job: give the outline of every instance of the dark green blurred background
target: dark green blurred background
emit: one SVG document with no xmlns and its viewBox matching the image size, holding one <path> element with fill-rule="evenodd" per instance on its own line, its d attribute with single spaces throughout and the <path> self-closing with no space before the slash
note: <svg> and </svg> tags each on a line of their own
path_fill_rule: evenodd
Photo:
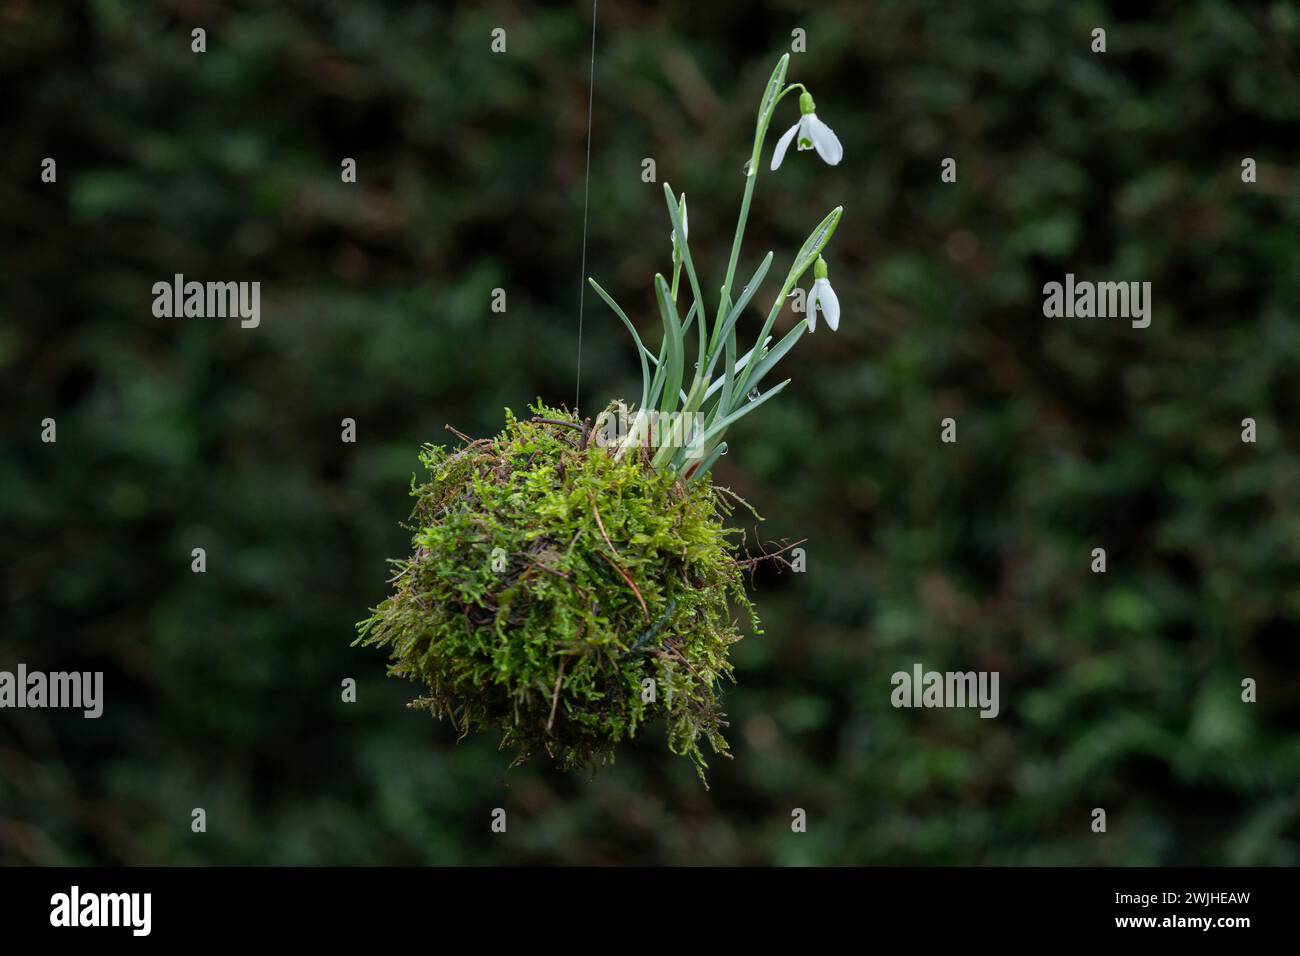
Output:
<svg viewBox="0 0 1300 956">
<path fill-rule="evenodd" d="M 1300 861 L 1300 436 L 1297 151 L 1300 146 L 1300 14 L 1292 3 L 600 2 L 587 268 L 651 329 L 651 275 L 670 266 L 662 181 L 689 194 L 692 248 L 706 289 L 720 286 L 760 91 L 796 27 L 809 39 L 790 64 L 846 147 L 839 168 L 802 153 L 759 181 L 741 275 L 773 247 L 776 275 L 827 208 L 846 207 L 828 259 L 845 314 L 838 335 L 819 330 L 785 361 L 790 389 L 738 429 L 716 476 L 759 507 L 763 540 L 807 538 L 808 573 L 759 574 L 756 595 L 767 631 L 738 645 L 738 684 L 726 696 L 735 761 L 714 761 L 708 792 L 653 728 L 596 778 L 565 776 L 540 763 L 509 771 L 492 737 L 467 738 L 403 706 L 417 688 L 385 678 L 382 654 L 350 647 L 354 623 L 387 592 L 385 559 L 405 553 L 409 482 L 420 442 L 498 430 L 504 408 L 574 397 L 590 34 L 590 5 L 11 1 L 0 6 L 0 57 L 5 94 L 1 361 L 4 600 L 0 668 L 105 670 L 105 716 L 26 710 L 0 713 L 0 861 L 8 863 L 675 863 L 1294 864 Z M 889 676 L 912 667 L 1000 671 L 1002 715 L 892 709 Z M 1154 322 L 1043 318 L 1041 285 L 1065 275 L 1153 282 Z M 261 280 L 263 321 L 153 318 L 151 284 L 179 272 L 194 280 Z M 583 342 L 583 412 L 632 393 L 640 374 L 624 329 L 588 291 Z M 358 160 L 359 184 L 339 183 L 342 157 Z M 1107 548 L 1109 573 L 1089 573 L 1091 548 Z M 58 184 L 39 183 L 42 157 L 58 159 Z M 508 834 L 489 832 L 492 807 L 509 810 Z M 944 416 L 958 419 L 958 444 L 939 443 Z M 1258 680 L 1259 703 L 1240 703 L 1241 678 Z M 358 444 L 340 443 L 341 418 L 358 420 Z M 939 182 L 944 156 L 958 159 L 958 184 Z M 208 573 L 190 573 L 191 548 L 207 548 Z M 641 158 L 656 159 L 660 185 L 641 182 Z M 1108 809 L 1108 833 L 1090 832 L 1091 808 Z M 208 53 L 189 52 L 193 27 L 208 29 Z M 808 833 L 789 832 L 793 807 L 809 811 Z M 58 444 L 40 442 L 42 418 L 57 418 Z M 1240 182 L 1244 156 L 1258 160 L 1258 184 Z M 190 832 L 192 807 L 207 809 L 208 833 Z M 359 703 L 340 702 L 344 677 L 357 678 Z M 1106 55 L 1088 50 L 1096 26 L 1108 29 Z M 1258 420 L 1258 444 L 1240 442 L 1245 416 Z M 489 52 L 494 27 L 507 30 L 508 53 Z M 496 286 L 509 294 L 506 314 L 488 311 Z M 774 132 L 798 118 L 787 99 Z"/>
</svg>

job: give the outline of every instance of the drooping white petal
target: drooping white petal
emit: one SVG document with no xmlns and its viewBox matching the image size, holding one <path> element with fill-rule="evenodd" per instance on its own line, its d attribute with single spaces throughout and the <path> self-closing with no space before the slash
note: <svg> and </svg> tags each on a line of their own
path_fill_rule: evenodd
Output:
<svg viewBox="0 0 1300 956">
<path fill-rule="evenodd" d="M 815 332 L 816 326 L 816 305 L 822 279 L 814 282 L 814 283 L 807 297 L 805 305 L 805 319 L 810 333 Z"/>
<path fill-rule="evenodd" d="M 798 122 L 784 133 L 778 141 L 774 150 L 770 167 L 773 172 L 778 169 L 791 142 L 801 126 L 801 122 Z"/>
<path fill-rule="evenodd" d="M 807 133 L 817 151 L 824 161 L 831 165 L 836 165 L 841 161 L 843 154 L 843 147 L 833 130 L 814 114 L 808 114 L 805 118 L 808 122 L 808 129 Z"/>
<path fill-rule="evenodd" d="M 840 317 L 840 307 L 837 296 L 830 284 L 828 279 L 819 279 L 814 282 L 814 287 L 817 304 L 821 310 L 831 331 L 837 331 Z"/>
<path fill-rule="evenodd" d="M 803 151 L 814 149 L 814 144 L 811 137 L 811 121 L 816 119 L 815 114 L 804 114 L 799 121 L 798 150 Z"/>
</svg>

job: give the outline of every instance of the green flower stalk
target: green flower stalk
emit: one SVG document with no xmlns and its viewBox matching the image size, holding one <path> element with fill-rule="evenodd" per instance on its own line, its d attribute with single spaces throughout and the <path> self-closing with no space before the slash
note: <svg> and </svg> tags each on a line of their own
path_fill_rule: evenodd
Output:
<svg viewBox="0 0 1300 956">
<path fill-rule="evenodd" d="M 778 169 L 791 142 L 798 138 L 798 150 L 815 150 L 831 166 L 840 162 L 844 151 L 834 132 L 817 117 L 813 97 L 802 84 L 785 82 L 790 57 L 786 53 L 773 70 L 758 109 L 752 153 L 746 167 L 745 185 L 726 273 L 711 324 L 688 239 L 685 197 L 676 197 L 667 182 L 663 189 L 672 231 L 672 280 L 654 276 L 654 293 L 664 332 L 657 354 L 646 347 L 629 316 L 594 278 L 587 280 L 630 331 L 642 370 L 642 388 L 632 425 L 616 451 L 620 457 L 645 442 L 654 417 L 675 414 L 697 418 L 702 425 L 683 447 L 658 446 L 651 464 L 698 481 L 727 449 L 723 439 L 730 427 L 780 393 L 790 380 L 786 379 L 760 392 L 765 379 L 805 332 L 814 330 L 819 307 L 833 331 L 838 328 L 839 302 L 827 280 L 825 263 L 821 256 L 842 217 L 842 207 L 835 207 L 816 227 L 795 256 L 752 347 L 738 359 L 738 322 L 766 277 L 774 255 L 770 251 L 732 301 L 735 277 L 766 136 L 778 103 L 788 94 L 799 89 L 801 117 L 777 142 L 770 169 Z M 773 346 L 770 334 L 784 304 L 810 266 L 819 263 L 806 317 Z M 678 307 L 681 272 L 685 272 L 692 301 L 684 319 Z M 689 339 L 695 339 L 694 360 L 688 376 Z"/>
</svg>

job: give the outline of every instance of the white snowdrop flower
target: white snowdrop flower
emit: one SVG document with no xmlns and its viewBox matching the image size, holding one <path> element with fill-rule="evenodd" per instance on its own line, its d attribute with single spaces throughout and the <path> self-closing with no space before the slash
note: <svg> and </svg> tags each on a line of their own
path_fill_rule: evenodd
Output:
<svg viewBox="0 0 1300 956">
<path fill-rule="evenodd" d="M 843 148 L 834 131 L 817 117 L 812 95 L 805 91 L 800 96 L 801 119 L 782 135 L 775 148 L 771 163 L 772 172 L 778 169 L 790 144 L 798 136 L 798 150 L 816 150 L 825 162 L 834 166 L 842 160 Z"/>
<path fill-rule="evenodd" d="M 828 280 L 828 268 L 823 258 L 819 256 L 814 267 L 814 282 L 806 305 L 806 316 L 809 332 L 815 332 L 817 311 L 820 309 L 826 320 L 827 324 L 832 331 L 837 331 L 840 317 L 840 307 L 837 296 Z"/>
</svg>

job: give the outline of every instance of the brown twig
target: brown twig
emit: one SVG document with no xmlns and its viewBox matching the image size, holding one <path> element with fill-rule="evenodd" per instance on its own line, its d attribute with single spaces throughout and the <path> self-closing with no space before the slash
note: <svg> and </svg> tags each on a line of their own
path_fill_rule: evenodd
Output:
<svg viewBox="0 0 1300 956">
<path fill-rule="evenodd" d="M 660 651 L 659 653 L 664 656 L 670 658 L 675 656 L 679 660 L 686 666 L 699 681 L 704 682 L 702 677 L 681 652 L 679 648 L 670 642 L 666 644 L 668 651 Z"/>
<path fill-rule="evenodd" d="M 631 587 L 641 606 L 647 623 L 651 620 L 646 603 L 639 590 L 629 575 L 624 571 L 620 565 L 608 556 L 600 552 Z M 588 495 L 598 527 L 603 538 L 615 555 L 620 555 L 606 532 L 595 501 L 593 493 L 589 490 Z"/>
<path fill-rule="evenodd" d="M 804 543 L 809 539 L 804 538 L 788 544 L 776 551 L 772 552 L 760 551 L 759 556 L 753 556 L 745 545 L 746 560 L 736 562 L 741 566 L 753 571 L 759 562 L 766 560 L 775 560 L 779 564 L 783 564 L 789 568 L 790 562 L 779 556 L 785 552 Z"/>
<path fill-rule="evenodd" d="M 556 713 L 558 702 L 558 695 L 561 685 L 565 666 L 567 663 L 567 657 L 562 659 L 558 673 L 553 695 L 552 703 L 549 717 L 547 725 L 548 734 L 552 729 Z"/>
<path fill-rule="evenodd" d="M 450 424 L 445 424 L 445 429 L 468 444 L 473 442 L 473 440 Z"/>
<path fill-rule="evenodd" d="M 597 524 L 602 536 L 616 556 L 620 553 L 613 544 L 608 535 L 605 529 L 592 492 L 588 489 L 588 495 Z"/>
<path fill-rule="evenodd" d="M 529 421 L 532 423 L 537 423 L 557 425 L 577 430 L 581 432 L 584 430 L 583 425 L 573 422 L 534 416 Z"/>
<path fill-rule="evenodd" d="M 588 598 L 588 592 L 574 581 L 570 576 L 544 563 L 529 555 L 524 555 L 524 559 L 529 563 L 531 567 L 539 569 L 557 577 L 564 581 L 581 596 L 584 600 Z"/>
<path fill-rule="evenodd" d="M 610 564 L 629 586 L 632 590 L 641 606 L 646 623 L 651 620 L 645 600 L 629 575 L 621 566 L 608 555 L 603 552 L 597 552 Z"/>
<path fill-rule="evenodd" d="M 571 577 L 563 572 L 549 566 L 530 555 L 525 555 L 524 558 L 533 566 L 556 576 L 567 582 L 571 582 Z"/>
</svg>

